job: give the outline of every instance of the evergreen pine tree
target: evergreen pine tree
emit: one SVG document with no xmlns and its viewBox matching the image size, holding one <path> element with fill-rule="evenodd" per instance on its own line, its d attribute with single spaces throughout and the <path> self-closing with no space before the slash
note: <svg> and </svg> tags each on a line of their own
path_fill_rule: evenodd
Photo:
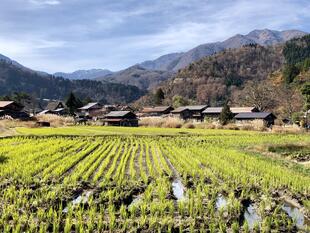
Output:
<svg viewBox="0 0 310 233">
<path fill-rule="evenodd" d="M 71 92 L 66 102 L 66 105 L 68 109 L 70 114 L 73 115 L 74 115 L 74 114 L 78 108 L 83 106 L 83 104 L 79 98 L 75 97 L 74 93 L 72 92 Z"/>
<path fill-rule="evenodd" d="M 162 104 L 163 100 L 165 99 L 165 95 L 162 89 L 161 88 L 157 89 L 157 90 L 155 94 L 155 104 L 158 105 Z"/>
<path fill-rule="evenodd" d="M 227 102 L 226 101 L 223 107 L 219 118 L 222 125 L 226 125 L 229 121 L 233 119 L 234 116 L 233 115 Z"/>
</svg>

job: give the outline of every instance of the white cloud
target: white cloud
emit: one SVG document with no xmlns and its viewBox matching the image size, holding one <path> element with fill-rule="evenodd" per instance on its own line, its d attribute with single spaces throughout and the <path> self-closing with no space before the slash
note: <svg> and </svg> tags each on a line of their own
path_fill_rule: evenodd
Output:
<svg viewBox="0 0 310 233">
<path fill-rule="evenodd" d="M 122 1 L 100 0 L 22 0 L 26 5 L 15 4 L 21 0 L 2 0 L 7 2 L 0 10 L 0 52 L 32 68 L 49 71 L 68 71 L 83 68 L 107 68 L 117 70 L 142 61 L 156 58 L 167 53 L 186 51 L 200 44 L 205 43 L 224 40 L 237 33 L 245 34 L 253 30 L 266 28 L 278 30 L 293 29 L 299 29 L 309 31 L 310 23 L 310 3 L 306 1 L 270 0 L 251 1 L 241 0 L 210 0 L 206 1 L 196 0 L 158 0 L 148 1 L 130 0 Z M 62 10 L 56 12 L 54 6 Z"/>
<path fill-rule="evenodd" d="M 29 0 L 30 3 L 37 5 L 59 5 L 61 2 L 58 0 Z"/>
</svg>

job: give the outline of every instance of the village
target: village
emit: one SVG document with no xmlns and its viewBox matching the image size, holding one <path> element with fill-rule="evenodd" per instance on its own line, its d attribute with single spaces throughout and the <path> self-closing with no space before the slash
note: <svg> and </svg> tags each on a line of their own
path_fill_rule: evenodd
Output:
<svg viewBox="0 0 310 233">
<path fill-rule="evenodd" d="M 97 102 L 92 102 L 74 110 L 74 120 L 75 124 L 87 124 L 90 122 L 96 122 L 102 125 L 111 126 L 124 126 L 135 127 L 139 126 L 139 121 L 147 118 L 150 119 L 161 119 L 172 118 L 179 119 L 185 122 L 192 122 L 197 124 L 205 121 L 212 122 L 219 122 L 223 107 L 210 107 L 207 105 L 196 105 L 182 106 L 175 108 L 171 106 L 159 106 L 145 107 L 138 111 L 127 105 L 103 105 Z M 61 116 L 66 116 L 70 115 L 64 102 L 60 101 L 50 101 L 44 109 L 34 114 L 28 111 L 20 104 L 14 101 L 0 101 L 0 119 L 30 120 L 37 116 L 47 115 L 49 114 Z M 253 122 L 258 123 L 266 127 L 271 127 L 274 125 L 277 118 L 272 112 L 261 112 L 255 107 L 230 107 L 231 117 L 230 122 L 233 122 L 237 125 L 251 124 Z M 38 121 L 37 126 L 50 126 L 49 122 L 42 122 Z M 283 118 L 283 124 L 290 124 L 289 120 Z"/>
</svg>

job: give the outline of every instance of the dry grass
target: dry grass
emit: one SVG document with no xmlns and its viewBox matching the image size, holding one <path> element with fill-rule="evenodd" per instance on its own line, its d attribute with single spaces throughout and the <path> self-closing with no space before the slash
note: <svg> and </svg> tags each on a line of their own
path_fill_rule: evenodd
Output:
<svg viewBox="0 0 310 233">
<path fill-rule="evenodd" d="M 6 119 L 4 120 L 0 120 L 0 127 L 3 129 L 7 129 L 19 127 L 26 127 L 31 128 L 35 127 L 35 122 L 33 121 L 26 121 L 14 120 L 10 120 Z"/>
<path fill-rule="evenodd" d="M 206 122 L 204 123 L 196 124 L 195 127 L 199 129 L 216 129 L 216 125 L 208 122 Z"/>
<path fill-rule="evenodd" d="M 181 128 L 184 124 L 185 122 L 182 120 L 177 118 L 169 117 L 165 118 L 155 117 L 144 117 L 140 119 L 139 124 L 140 126 L 149 127 L 169 128 Z"/>
<path fill-rule="evenodd" d="M 196 128 L 197 127 L 195 126 L 199 124 L 194 124 L 192 122 L 188 122 L 186 123 L 182 126 L 183 128 L 192 129 Z"/>
<path fill-rule="evenodd" d="M 272 132 L 275 133 L 285 133 L 283 134 L 288 133 L 297 134 L 306 132 L 306 130 L 297 126 L 292 126 L 288 127 L 278 126 L 274 125 L 272 128 Z"/>
<path fill-rule="evenodd" d="M 234 130 L 240 130 L 240 128 L 235 124 L 230 123 L 228 124 L 223 126 L 223 129 Z"/>
<path fill-rule="evenodd" d="M 50 123 L 52 127 L 70 126 L 71 126 L 75 124 L 74 119 L 73 117 L 65 117 L 52 114 L 44 114 L 46 115 L 42 115 L 36 116 L 37 121 L 41 121 L 48 122 Z"/>
</svg>

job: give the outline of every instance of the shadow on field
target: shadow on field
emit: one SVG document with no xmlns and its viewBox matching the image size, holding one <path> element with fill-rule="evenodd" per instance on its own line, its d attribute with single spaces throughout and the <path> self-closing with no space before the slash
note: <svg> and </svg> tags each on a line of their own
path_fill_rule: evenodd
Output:
<svg viewBox="0 0 310 233">
<path fill-rule="evenodd" d="M 0 164 L 5 163 L 8 159 L 6 156 L 2 155 L 0 155 Z"/>
</svg>

